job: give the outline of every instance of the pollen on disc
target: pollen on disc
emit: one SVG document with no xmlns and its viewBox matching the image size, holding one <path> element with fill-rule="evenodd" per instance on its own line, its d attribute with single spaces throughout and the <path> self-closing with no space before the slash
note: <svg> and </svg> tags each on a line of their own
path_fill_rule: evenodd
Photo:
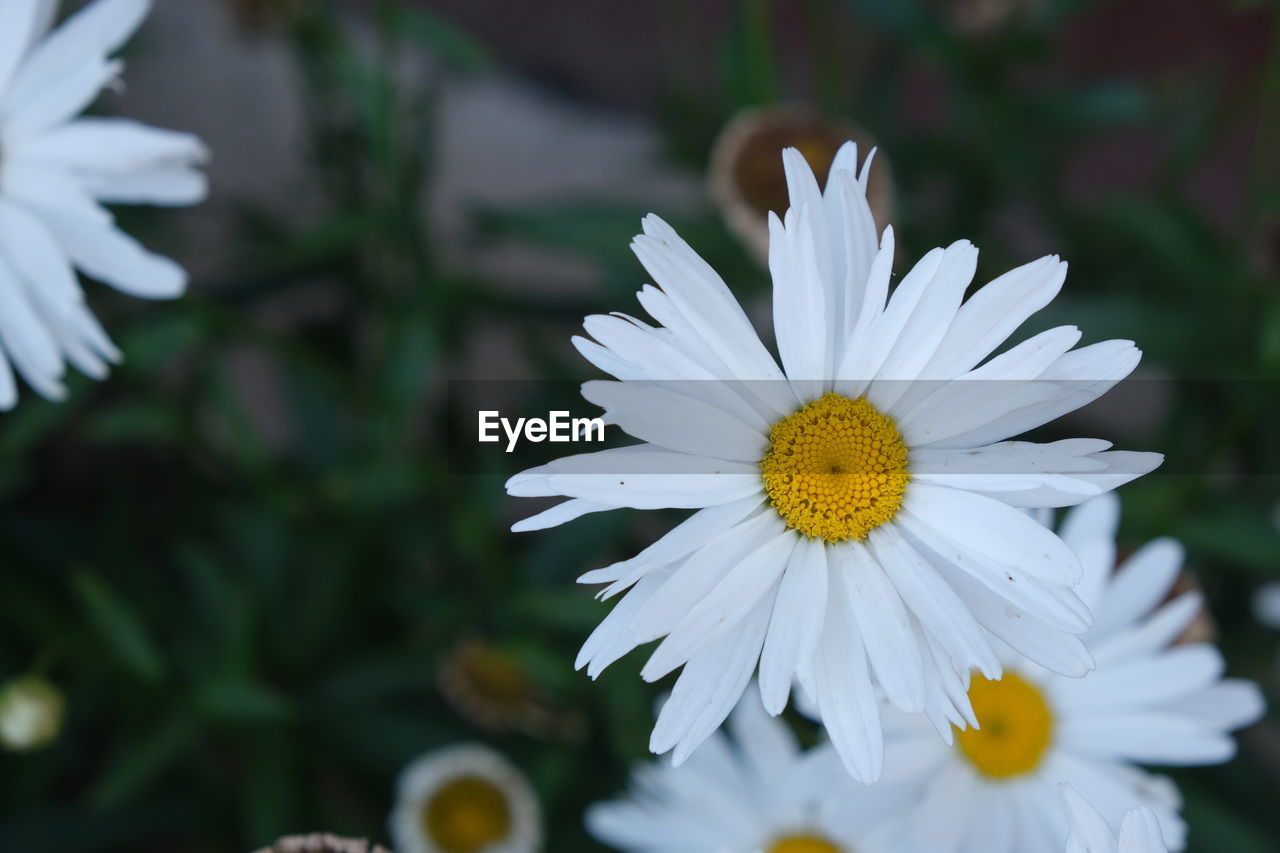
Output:
<svg viewBox="0 0 1280 853">
<path fill-rule="evenodd" d="M 864 539 L 872 530 L 892 519 L 900 507 L 908 481 L 908 450 L 892 418 L 880 412 L 864 398 L 850 398 L 831 391 L 770 427 L 770 446 L 760 464 L 767 495 L 788 526 L 804 534 L 831 542 Z"/>
</svg>

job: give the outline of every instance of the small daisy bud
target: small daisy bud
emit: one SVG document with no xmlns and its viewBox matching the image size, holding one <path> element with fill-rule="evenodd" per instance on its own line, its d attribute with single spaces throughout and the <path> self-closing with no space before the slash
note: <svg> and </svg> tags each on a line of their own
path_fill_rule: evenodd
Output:
<svg viewBox="0 0 1280 853">
<path fill-rule="evenodd" d="M 57 736 L 61 728 L 64 714 L 64 700 L 57 688 L 43 678 L 36 676 L 25 676 L 10 681 L 0 689 L 0 746 L 9 751 L 23 752 L 36 750 L 52 742 Z"/>
</svg>

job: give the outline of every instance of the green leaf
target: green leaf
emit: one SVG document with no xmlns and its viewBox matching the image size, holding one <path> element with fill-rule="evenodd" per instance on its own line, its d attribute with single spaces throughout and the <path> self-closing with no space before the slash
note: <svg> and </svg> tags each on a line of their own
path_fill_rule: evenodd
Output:
<svg viewBox="0 0 1280 853">
<path fill-rule="evenodd" d="M 95 413 L 85 421 L 82 430 L 86 440 L 101 443 L 138 442 L 171 443 L 182 437 L 183 433 L 181 419 L 176 411 L 155 404 L 139 402 L 121 404 Z"/>
<path fill-rule="evenodd" d="M 1251 569 L 1261 578 L 1275 578 L 1280 572 L 1280 534 L 1266 512 L 1242 502 L 1204 508 L 1179 529 L 1178 536 L 1188 547 Z"/>
<path fill-rule="evenodd" d="M 493 64 L 493 56 L 483 44 L 462 30 L 427 12 L 398 6 L 394 12 L 400 30 L 406 37 L 423 45 L 447 66 L 460 70 L 469 71 L 481 70 Z"/>
<path fill-rule="evenodd" d="M 270 687 L 243 682 L 222 682 L 206 686 L 196 696 L 196 706 L 199 711 L 218 722 L 240 725 L 273 725 L 288 721 L 294 713 L 293 705 L 286 696 Z"/>
<path fill-rule="evenodd" d="M 148 682 L 159 682 L 165 671 L 163 659 L 140 619 L 100 576 L 87 572 L 80 572 L 74 578 L 74 588 L 93 628 L 114 655 L 135 677 Z"/>
<path fill-rule="evenodd" d="M 106 771 L 89 793 L 89 804 L 100 809 L 113 808 L 126 801 L 152 782 L 178 759 L 192 743 L 196 730 L 194 723 L 187 717 L 178 717 L 157 728 L 150 728 L 138 737 L 127 740 L 115 751 Z"/>
</svg>

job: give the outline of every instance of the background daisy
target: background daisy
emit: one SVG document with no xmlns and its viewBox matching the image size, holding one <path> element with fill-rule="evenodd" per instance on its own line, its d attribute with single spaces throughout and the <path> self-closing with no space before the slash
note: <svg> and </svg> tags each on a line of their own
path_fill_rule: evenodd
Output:
<svg viewBox="0 0 1280 853">
<path fill-rule="evenodd" d="M 1106 441 L 1080 439 L 1041 444 L 1005 440 L 1094 400 L 1135 368 L 1141 355 L 1129 341 L 1108 341 L 1074 350 L 1082 335 L 1075 326 L 1056 327 L 989 357 L 1022 322 L 1053 299 L 1065 279 L 1065 263 L 1048 256 L 1007 273 L 961 300 L 974 274 L 978 251 L 964 240 L 929 253 L 889 292 L 895 250 L 892 228 L 878 244 L 866 193 L 871 158 L 858 170 L 856 146 L 849 142 L 835 156 L 825 193 L 796 149 L 783 151 L 792 209 L 769 220 L 774 322 L 783 368 L 773 360 L 725 283 L 666 223 L 650 215 L 632 248 L 657 282 L 637 294 L 658 327 L 625 315 L 589 317 L 575 345 L 589 361 L 622 381 L 585 383 L 583 395 L 640 444 L 565 458 L 511 477 L 508 492 L 527 497 L 567 496 L 569 500 L 514 526 L 517 531 L 555 526 L 587 513 L 620 507 L 698 509 L 696 513 L 640 555 L 580 577 L 583 583 L 607 583 L 602 598 L 630 590 L 587 642 L 577 662 L 593 676 L 636 645 L 662 639 L 640 674 L 651 681 L 684 667 L 654 729 L 650 748 L 682 762 L 724 719 L 758 666 L 761 695 L 770 714 L 782 711 L 795 678 L 812 694 L 849 772 L 867 783 L 880 776 L 883 752 L 875 686 L 904 712 L 924 712 L 943 735 L 972 717 L 964 691 L 971 668 L 993 679 L 1001 673 L 991 635 L 1062 674 L 1082 675 L 1092 663 L 1077 635 L 1090 625 L 1089 608 L 1072 592 L 1081 570 L 1071 549 L 1019 508 L 1074 505 L 1158 466 L 1159 454 L 1113 452 Z"/>
<path fill-rule="evenodd" d="M 95 0 L 48 33 L 59 4 L 53 0 L 5 0 L 0 5 L 0 409 L 11 408 L 17 399 L 14 370 L 41 395 L 55 400 L 66 396 L 62 378 L 68 361 L 90 377 L 102 378 L 121 355 L 87 306 L 77 271 L 132 296 L 150 299 L 174 298 L 186 289 L 186 273 L 173 261 L 150 253 L 117 226 L 104 204 L 188 205 L 201 201 L 206 193 L 205 179 L 197 167 L 206 157 L 205 147 L 194 136 L 150 127 L 122 118 L 79 117 L 104 88 L 118 84 L 124 63 L 111 57 L 141 24 L 152 4 L 147 0 Z"/>
<path fill-rule="evenodd" d="M 396 853 L 532 853 L 542 846 L 542 820 L 538 802 L 524 775 L 503 756 L 482 745 L 460 745 L 425 754 L 402 770 L 396 788 L 396 804 L 390 819 L 390 829 Z"/>
<path fill-rule="evenodd" d="M 718 732 L 685 764 L 678 769 L 665 762 L 637 767 L 632 775 L 632 790 L 625 798 L 592 806 L 585 819 L 595 838 L 624 853 L 883 853 L 899 850 L 893 818 L 909 805 L 899 788 L 889 784 L 866 787 L 852 783 L 829 747 L 803 751 L 783 720 L 768 717 L 755 694 L 747 693 L 732 714 L 728 726 L 731 737 Z"/>
<path fill-rule="evenodd" d="M 1227 762 L 1236 752 L 1230 732 L 1256 721 L 1264 711 L 1262 697 L 1254 683 L 1223 677 L 1224 661 L 1215 647 L 1204 643 L 1175 645 L 1174 641 L 1204 604 L 1199 592 L 1187 592 L 1163 604 L 1182 564 L 1182 548 L 1170 538 L 1149 542 L 1113 571 L 1119 503 L 1107 495 L 1069 512 L 1060 527 L 1064 540 L 1079 554 L 1085 571 L 1079 592 L 1095 614 L 1095 624 L 1084 637 L 1098 668 L 1082 678 L 1067 678 L 1008 655 L 1002 681 L 975 677 L 968 693 L 980 726 L 957 734 L 954 746 L 945 747 L 925 728 L 904 717 L 890 736 L 888 763 L 901 765 L 917 779 L 921 795 L 910 822 L 915 849 L 942 851 L 984 850 L 993 853 L 1037 853 L 1061 850 L 1068 829 L 1058 804 L 1058 785 L 1068 782 L 1115 826 L 1130 809 L 1145 807 L 1153 813 L 1170 850 L 1182 850 L 1186 836 L 1179 793 L 1171 781 L 1140 769 L 1138 765 L 1194 766 Z"/>
</svg>

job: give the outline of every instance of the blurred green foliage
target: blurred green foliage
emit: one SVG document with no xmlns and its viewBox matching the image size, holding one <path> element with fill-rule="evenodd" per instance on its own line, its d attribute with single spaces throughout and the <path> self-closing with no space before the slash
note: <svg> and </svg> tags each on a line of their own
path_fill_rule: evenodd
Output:
<svg viewBox="0 0 1280 853">
<path fill-rule="evenodd" d="M 583 258 L 601 270 L 599 294 L 569 299 L 518 291 L 440 266 L 421 201 L 431 189 L 438 76 L 493 72 L 500 64 L 493 51 L 420 7 L 375 3 L 372 44 L 357 39 L 328 3 L 311 4 L 286 35 L 305 84 L 310 163 L 325 209 L 302 227 L 243 210 L 231 252 L 240 276 L 195 284 L 188 298 L 162 306 L 103 300 L 127 361 L 106 384 L 74 381 L 71 402 L 53 406 L 30 397 L 0 421 L 0 543 L 0 678 L 40 671 L 66 691 L 68 720 L 57 744 L 39 753 L 0 756 L 0 850 L 49 853 L 247 850 L 288 832 L 316 829 L 383 839 L 396 771 L 423 750 L 464 740 L 487 740 L 527 770 L 546 808 L 551 850 L 598 850 L 580 828 L 583 806 L 621 788 L 629 762 L 643 759 L 657 687 L 642 684 L 634 658 L 617 663 L 595 684 L 570 668 L 578 646 L 607 609 L 572 581 L 579 573 L 633 553 L 662 528 L 621 511 L 528 537 L 504 534 L 517 512 L 495 476 L 463 475 L 443 453 L 448 425 L 444 386 L 480 323 L 497 325 L 541 377 L 580 378 L 586 370 L 562 333 L 588 311 L 630 310 L 643 274 L 626 249 L 643 209 L 625 198 L 474 211 L 475 245 L 514 239 Z M 775 34 L 781 4 L 743 0 L 717 37 L 718 77 L 710 87 L 690 85 L 682 4 L 667 4 L 671 59 L 660 118 L 673 159 L 700 172 L 713 134 L 741 107 L 798 98 L 867 126 L 893 158 L 903 256 L 965 236 L 983 247 L 980 278 L 1028 260 L 1010 230 L 1011 216 L 1073 263 L 1066 292 L 1037 324 L 1079 323 L 1093 339 L 1135 338 L 1168 392 L 1167 413 L 1123 444 L 1168 453 L 1168 471 L 1126 488 L 1125 543 L 1165 533 L 1182 537 L 1212 602 L 1233 671 L 1273 685 L 1278 642 L 1251 621 L 1247 598 L 1258 581 L 1280 577 L 1280 536 L 1272 522 L 1280 469 L 1280 284 L 1257 250 L 1274 243 L 1280 218 L 1280 37 L 1257 76 L 1229 101 L 1212 75 L 1162 90 L 1141 77 L 1072 80 L 1039 73 L 1054 63 L 1058 31 L 1102 2 L 1047 0 L 982 39 L 961 34 L 937 7 L 914 0 L 811 0 L 803 5 L 809 90 L 794 91 Z M 439 661 L 461 637 L 487 635 L 521 661 L 547 702 L 586 721 L 575 737 L 485 732 L 441 699 Z M 1182 773 L 1194 850 L 1270 851 L 1277 847 L 1275 731 L 1246 732 L 1242 757 L 1228 767 Z M 1159 133 L 1150 187 L 1083 198 L 1071 186 L 1073 158 L 1085 144 L 1135 130 Z M 1225 229 L 1192 194 L 1195 174 L 1241 126 L 1254 130 L 1242 206 Z M 766 278 L 710 210 L 671 219 L 745 298 L 764 294 Z M 942 120 L 923 128 L 903 120 L 915 74 L 945 81 Z M 283 328 L 265 317 L 272 303 L 303 294 L 328 306 Z M 441 64 L 428 83 L 409 83 L 399 71 L 402 56 L 427 51 Z M 266 383 L 271 404 L 266 419 L 243 394 L 245 371 Z"/>
</svg>

